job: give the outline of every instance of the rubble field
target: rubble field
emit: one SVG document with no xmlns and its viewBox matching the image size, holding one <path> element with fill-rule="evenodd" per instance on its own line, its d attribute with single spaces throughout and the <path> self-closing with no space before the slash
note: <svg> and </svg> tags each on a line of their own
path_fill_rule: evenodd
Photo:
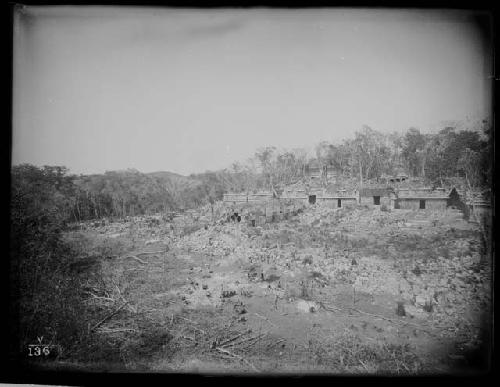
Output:
<svg viewBox="0 0 500 387">
<path fill-rule="evenodd" d="M 219 203 L 215 217 L 208 206 L 196 216 L 189 214 L 175 219 L 162 217 L 139 217 L 119 222 L 90 222 L 69 233 L 67 239 L 84 244 L 90 256 L 96 257 L 89 283 L 89 307 L 106 317 L 106 311 L 121 309 L 94 329 L 104 344 L 93 362 L 112 368 L 171 372 L 244 373 L 300 372 L 353 374 L 435 374 L 473 371 L 480 367 L 488 344 L 491 315 L 491 263 L 477 224 L 466 221 L 457 209 L 438 212 L 402 210 L 384 211 L 377 207 L 361 207 L 333 209 L 314 205 L 273 222 L 254 227 L 249 222 L 228 220 Z"/>
</svg>

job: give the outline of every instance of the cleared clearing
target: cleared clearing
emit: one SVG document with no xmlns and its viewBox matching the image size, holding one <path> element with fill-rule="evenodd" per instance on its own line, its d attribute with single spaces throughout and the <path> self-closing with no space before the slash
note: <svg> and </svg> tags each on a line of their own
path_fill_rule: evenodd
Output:
<svg viewBox="0 0 500 387">
<path fill-rule="evenodd" d="M 181 233 L 167 221 L 153 222 L 141 217 L 128 222 L 93 225 L 67 234 L 67 240 L 83 244 L 98 256 L 91 267 L 93 276 L 88 285 L 88 303 L 96 318 L 90 326 L 97 338 L 94 350 L 82 347 L 81 362 L 53 362 L 49 367 L 217 373 L 288 373 L 292 372 L 426 374 L 474 371 L 486 366 L 491 298 L 491 271 L 477 224 L 465 221 L 458 210 L 440 212 L 399 210 L 387 211 L 366 207 L 331 209 L 315 205 L 285 220 L 254 228 L 234 221 L 185 227 Z M 71 354 L 73 360 L 80 354 Z"/>
</svg>

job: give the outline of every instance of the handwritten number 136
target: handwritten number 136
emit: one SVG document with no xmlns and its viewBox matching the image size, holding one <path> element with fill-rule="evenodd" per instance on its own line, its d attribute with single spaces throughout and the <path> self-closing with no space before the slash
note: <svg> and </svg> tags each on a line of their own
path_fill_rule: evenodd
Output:
<svg viewBox="0 0 500 387">
<path fill-rule="evenodd" d="M 44 347 L 38 346 L 28 346 L 29 353 L 28 356 L 41 356 L 42 354 L 46 356 L 47 356 L 50 354 L 50 350 L 48 346 L 42 346 Z"/>
</svg>

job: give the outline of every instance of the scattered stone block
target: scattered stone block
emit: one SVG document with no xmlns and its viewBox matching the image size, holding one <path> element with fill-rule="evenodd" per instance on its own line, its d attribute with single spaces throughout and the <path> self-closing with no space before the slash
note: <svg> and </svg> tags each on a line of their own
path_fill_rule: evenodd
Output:
<svg viewBox="0 0 500 387">
<path fill-rule="evenodd" d="M 313 301 L 299 300 L 297 304 L 297 308 L 302 312 L 307 313 L 313 313 L 319 311 L 320 307 L 321 306 L 317 303 Z"/>
</svg>

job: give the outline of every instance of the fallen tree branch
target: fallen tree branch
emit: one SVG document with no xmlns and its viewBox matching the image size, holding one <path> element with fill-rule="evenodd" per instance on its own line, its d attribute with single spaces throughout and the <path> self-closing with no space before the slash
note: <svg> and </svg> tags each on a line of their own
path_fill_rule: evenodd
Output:
<svg viewBox="0 0 500 387">
<path fill-rule="evenodd" d="M 239 347 L 240 349 L 244 349 L 246 350 L 250 348 L 252 346 L 256 345 L 260 340 L 263 336 L 262 334 L 262 336 L 254 337 L 253 340 L 247 341 L 245 344 L 245 345 Z M 236 344 L 239 345 L 240 343 Z"/>
<path fill-rule="evenodd" d="M 146 264 L 148 263 L 142 260 L 136 256 L 132 255 L 128 255 L 123 257 L 121 257 L 125 259 L 126 258 L 131 258 L 141 263 L 142 264 Z"/>
<path fill-rule="evenodd" d="M 343 309 L 338 307 L 334 307 L 330 305 L 326 306 L 323 302 L 319 301 L 318 302 L 319 306 L 328 311 L 334 312 L 332 311 L 343 311 Z"/>
<path fill-rule="evenodd" d="M 158 250 L 160 251 L 142 252 L 135 253 L 135 255 L 151 255 L 156 254 L 165 253 L 165 250 Z"/>
<path fill-rule="evenodd" d="M 95 294 L 91 292 L 85 292 L 89 295 L 93 297 L 88 299 L 101 299 L 103 300 L 115 302 L 116 300 L 110 297 L 98 296 Z"/>
<path fill-rule="evenodd" d="M 364 363 L 359 359 L 358 359 L 361 364 L 365 369 L 368 373 L 369 371 L 365 363 Z"/>
<path fill-rule="evenodd" d="M 179 337 L 184 339 L 187 340 L 194 342 L 195 342 L 197 341 L 193 338 L 187 336 L 181 335 Z"/>
<path fill-rule="evenodd" d="M 259 335 L 248 338 L 235 343 L 234 342 L 230 344 L 226 345 L 224 345 L 224 347 L 228 347 L 237 346 L 244 343 L 247 343 L 253 340 L 257 340 L 256 341 L 267 334 L 267 332 L 265 333 L 259 334 Z"/>
<path fill-rule="evenodd" d="M 257 313 L 254 313 L 256 316 L 262 319 L 263 319 L 275 327 L 278 328 L 278 326 L 268 319 L 268 318 Z"/>
<path fill-rule="evenodd" d="M 238 355 L 226 350 L 218 347 L 214 349 L 222 353 L 240 360 L 249 366 L 254 370 L 257 372 L 260 372 L 254 365 L 244 358 Z"/>
<path fill-rule="evenodd" d="M 234 336 L 234 337 L 224 341 L 225 342 L 219 343 L 219 347 L 222 347 L 231 342 L 237 339 L 247 333 L 249 332 L 244 332 Z"/>
<path fill-rule="evenodd" d="M 267 349 L 280 343 L 286 340 L 284 339 L 280 339 L 275 342 L 273 342 L 267 345 L 266 348 Z"/>
<path fill-rule="evenodd" d="M 417 324 L 412 323 L 408 321 L 404 321 L 393 319 L 383 316 L 366 312 L 352 307 L 345 308 L 339 307 L 333 307 L 325 304 L 321 302 L 318 303 L 326 310 L 329 311 L 342 311 L 346 312 L 350 311 L 350 310 L 361 314 L 380 319 L 388 321 L 394 323 L 402 325 L 409 325 L 414 327 L 418 329 L 431 335 L 437 335 L 432 332 L 425 328 L 424 328 Z M 448 328 L 439 328 L 443 330 Z"/>
<path fill-rule="evenodd" d="M 427 329 L 421 327 L 420 325 L 414 324 L 410 322 L 397 320 L 374 314 L 362 311 L 358 309 L 352 308 L 348 308 L 361 314 L 367 315 L 372 317 L 381 319 L 395 323 L 403 325 L 409 325 L 414 327 L 431 335 L 435 335 L 437 334 L 431 332 Z"/>
<path fill-rule="evenodd" d="M 91 328 L 91 331 L 93 331 L 96 329 L 109 319 L 115 315 L 128 304 L 128 301 L 127 301 L 123 303 L 123 304 L 110 314 L 105 317 Z"/>
<path fill-rule="evenodd" d="M 124 332 L 137 332 L 137 330 L 135 329 L 129 328 L 125 328 L 107 329 L 102 329 L 102 328 L 98 330 L 103 333 L 107 333 Z"/>
</svg>

